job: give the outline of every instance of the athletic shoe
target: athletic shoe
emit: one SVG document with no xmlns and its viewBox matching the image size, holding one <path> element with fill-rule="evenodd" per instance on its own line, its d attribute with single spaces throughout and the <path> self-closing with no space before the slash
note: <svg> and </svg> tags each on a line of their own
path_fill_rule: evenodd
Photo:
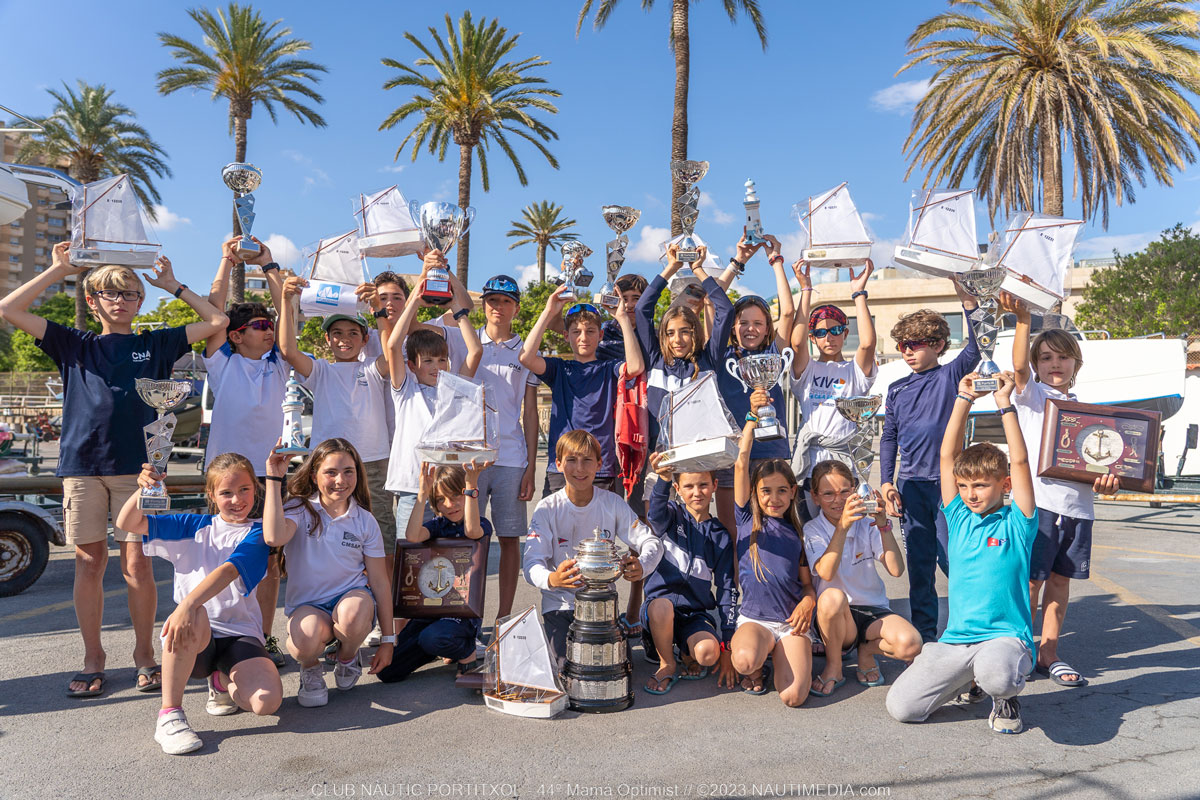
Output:
<svg viewBox="0 0 1200 800">
<path fill-rule="evenodd" d="M 160 745 L 164 753 L 172 755 L 184 754 L 197 750 L 203 746 L 202 741 L 190 726 L 182 709 L 177 708 L 158 716 L 154 738 Z"/>
<path fill-rule="evenodd" d="M 382 632 L 380 625 L 376 622 L 375 626 L 365 639 L 364 644 L 367 647 L 377 647 L 381 644 Z"/>
<path fill-rule="evenodd" d="M 265 648 L 269 656 L 278 669 L 286 666 L 286 657 L 280 648 L 278 638 L 272 635 L 266 636 Z"/>
<path fill-rule="evenodd" d="M 339 690 L 349 690 L 357 683 L 362 673 L 362 668 L 356 653 L 349 663 L 344 663 L 339 659 L 336 664 L 333 671 L 336 685 Z M 324 685 L 323 678 L 322 679 L 322 685 Z"/>
<path fill-rule="evenodd" d="M 1016 697 L 1002 699 L 993 698 L 993 708 L 989 717 L 989 726 L 992 730 L 1000 733 L 1015 734 L 1020 732 L 1024 728 L 1020 713 L 1020 704 Z"/>
<path fill-rule="evenodd" d="M 216 689 L 213 676 L 209 675 L 208 680 L 208 698 L 205 709 L 209 715 L 220 716 L 235 714 L 240 710 L 227 690 L 220 691 Z"/>
<path fill-rule="evenodd" d="M 973 681 L 969 690 L 961 693 L 956 697 L 956 702 L 960 704 L 974 704 L 983 701 L 987 696 L 985 692 L 976 684 Z"/>
<path fill-rule="evenodd" d="M 326 705 L 328 701 L 328 692 L 324 677 L 324 667 L 319 661 L 314 666 L 301 668 L 300 683 L 297 698 L 300 705 L 304 707 L 317 707 Z"/>
</svg>

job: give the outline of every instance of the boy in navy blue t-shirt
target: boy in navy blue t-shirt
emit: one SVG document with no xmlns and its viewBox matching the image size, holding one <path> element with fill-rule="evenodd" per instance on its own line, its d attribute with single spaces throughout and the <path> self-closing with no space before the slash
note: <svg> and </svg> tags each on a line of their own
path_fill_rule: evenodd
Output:
<svg viewBox="0 0 1200 800">
<path fill-rule="evenodd" d="M 908 669 L 897 679 L 887 698 L 888 712 L 901 722 L 918 722 L 963 691 L 968 703 L 990 695 L 994 703 L 988 723 L 993 731 L 1016 734 L 1023 728 L 1017 696 L 1024 687 L 1034 653 L 1028 585 L 1032 547 L 1038 531 L 1038 518 L 1028 454 L 1011 398 L 1016 383 L 1011 372 L 1001 374 L 1001 387 L 994 395 L 1008 447 L 1008 457 L 993 444 L 980 443 L 961 449 L 970 404 L 985 393 L 973 391 L 974 372 L 961 380 L 939 454 L 942 502 L 948 523 L 949 591 L 949 619 L 940 641 L 927 643 Z M 1013 504 L 1003 505 L 1004 493 L 1011 491 Z"/>
<path fill-rule="evenodd" d="M 583 430 L 595 436 L 601 447 L 601 462 L 594 481 L 598 487 L 619 493 L 620 484 L 615 437 L 615 405 L 622 365 L 630 379 L 643 373 L 644 362 L 629 310 L 622 304 L 611 315 L 620 324 L 624 339 L 625 361 L 597 358 L 597 347 L 600 341 L 602 321 L 599 309 L 589 303 L 576 303 L 565 314 L 566 337 L 575 360 L 541 356 L 539 352 L 543 337 L 552 319 L 558 316 L 568 301 L 561 296 L 566 286 L 559 286 L 550 296 L 547 304 L 524 343 L 519 358 L 520 362 L 551 388 L 552 407 L 547 450 L 554 453 L 558 437 L 568 430 Z M 543 493 L 543 498 L 564 487 L 566 481 L 552 463 L 547 469 Z"/>
<path fill-rule="evenodd" d="M 133 333 L 132 324 L 146 295 L 141 281 L 129 267 L 108 265 L 95 268 L 84 278 L 85 269 L 68 262 L 69 241 L 54 245 L 52 266 L 0 300 L 0 318 L 34 337 L 37 344 L 57 364 L 63 381 L 63 424 L 57 473 L 64 481 L 64 526 L 67 543 L 75 548 L 76 570 L 73 601 L 85 647 L 83 669 L 71 679 L 66 693 L 74 698 L 103 694 L 106 656 L 100 638 L 104 599 L 102 583 L 108 556 L 107 531 L 110 514 L 115 519 L 126 499 L 137 489 L 137 478 L 147 457 L 142 427 L 155 420 L 155 412 L 135 391 L 136 378 L 169 379 L 175 361 L 188 351 L 188 346 L 225 328 L 228 317 L 175 278 L 168 258 L 160 257 L 146 281 L 184 301 L 198 313 L 202 321 L 179 327 Z M 135 633 L 134 663 L 140 668 L 135 688 L 141 691 L 159 691 L 162 672 L 156 664 L 152 637 L 158 597 L 149 560 L 141 551 L 141 536 L 113 527 L 129 592 L 130 613 Z M 88 309 L 101 322 L 102 334 L 68 328 L 31 313 L 28 307 L 50 287 L 72 274 L 83 280 Z"/>
</svg>

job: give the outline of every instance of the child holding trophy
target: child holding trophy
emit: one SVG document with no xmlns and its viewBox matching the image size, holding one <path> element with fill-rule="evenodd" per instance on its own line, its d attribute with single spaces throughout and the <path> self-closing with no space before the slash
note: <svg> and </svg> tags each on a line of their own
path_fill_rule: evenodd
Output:
<svg viewBox="0 0 1200 800">
<path fill-rule="evenodd" d="M 137 476 L 147 457 L 142 428 L 155 420 L 154 410 L 140 400 L 134 387 L 137 378 L 169 379 L 174 362 L 188 351 L 190 345 L 225 328 L 227 316 L 174 278 L 169 259 L 160 256 L 147 280 L 150 284 L 188 303 L 202 320 L 183 327 L 133 332 L 132 324 L 146 295 L 141 279 L 128 267 L 107 264 L 88 273 L 68 261 L 69 241 L 54 245 L 51 266 L 0 300 L 0 319 L 31 335 L 39 347 L 57 364 L 63 383 L 63 424 L 56 475 L 63 479 L 66 541 L 75 550 L 75 609 L 84 643 L 83 670 L 71 678 L 66 694 L 73 697 L 98 696 L 104 691 L 106 657 L 100 637 L 104 601 L 103 580 L 108 557 L 107 531 L 110 514 L 115 518 L 122 502 L 137 488 Z M 142 554 L 137 535 L 118 526 L 114 527 L 128 592 L 135 637 L 134 661 L 139 670 L 137 689 L 156 692 L 160 682 L 152 638 L 157 596 L 149 560 Z M 67 328 L 28 311 L 32 303 L 53 285 L 71 276 L 84 282 L 86 303 L 101 326 L 101 334 Z"/>
</svg>

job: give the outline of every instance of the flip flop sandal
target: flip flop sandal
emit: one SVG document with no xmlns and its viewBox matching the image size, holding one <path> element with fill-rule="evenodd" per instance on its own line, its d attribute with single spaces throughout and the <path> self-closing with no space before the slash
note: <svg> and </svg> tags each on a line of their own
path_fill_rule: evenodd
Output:
<svg viewBox="0 0 1200 800">
<path fill-rule="evenodd" d="M 833 684 L 830 690 L 826 692 L 815 690 L 810 687 L 809 693 L 814 696 L 819 697 L 829 697 L 840 687 L 845 684 L 846 680 L 844 676 L 838 680 L 828 679 L 822 679 L 818 676 L 815 680 L 820 681 L 821 686 L 832 682 Z"/>
<path fill-rule="evenodd" d="M 627 637 L 641 636 L 643 630 L 642 625 L 638 622 L 631 623 L 628 618 L 626 613 L 622 612 L 618 617 L 618 623 L 624 631 Z"/>
<path fill-rule="evenodd" d="M 654 677 L 654 680 L 659 684 L 660 688 L 652 689 L 647 686 L 642 687 L 648 693 L 655 695 L 665 695 L 673 688 L 674 684 L 680 680 L 680 675 L 678 668 L 671 676 L 663 678 Z M 664 687 L 663 680 L 667 681 Z"/>
<path fill-rule="evenodd" d="M 76 673 L 70 680 L 70 682 L 82 682 L 86 683 L 88 688 L 81 690 L 72 690 L 68 689 L 66 693 L 68 697 L 84 698 L 98 696 L 102 695 L 104 691 L 105 675 L 104 671 L 84 673 Z M 100 686 L 96 689 L 91 689 L 91 684 L 97 680 L 100 680 Z"/>
<path fill-rule="evenodd" d="M 879 668 L 875 667 L 865 671 L 860 669 L 856 670 L 856 679 L 859 684 L 865 687 L 872 687 L 884 685 L 885 681 Z M 876 673 L 878 678 L 871 680 L 864 679 L 872 673 Z"/>
<path fill-rule="evenodd" d="M 1079 687 L 1087 684 L 1087 682 L 1078 671 L 1065 662 L 1060 660 L 1056 660 L 1047 667 L 1040 664 L 1036 665 L 1036 671 L 1048 677 L 1055 683 L 1061 686 L 1068 687 Z M 1075 680 L 1068 680 L 1062 677 L 1067 674 L 1074 674 L 1078 676 Z"/>
<path fill-rule="evenodd" d="M 696 673 L 683 672 L 680 676 L 682 680 L 693 681 L 703 680 L 708 676 L 710 671 L 708 667 L 701 667 L 700 672 Z"/>
<path fill-rule="evenodd" d="M 742 691 L 749 694 L 759 696 L 764 695 L 768 692 L 769 680 L 771 673 L 771 668 L 764 664 L 761 671 L 760 681 L 762 685 L 761 689 L 756 690 L 743 687 Z M 742 676 L 745 678 L 750 676 Z"/>
<path fill-rule="evenodd" d="M 138 668 L 135 680 L 135 690 L 144 693 L 159 692 L 162 686 L 161 671 L 161 666 L 156 665 L 151 667 Z M 137 682 L 140 677 L 145 677 L 148 681 L 145 685 Z"/>
</svg>

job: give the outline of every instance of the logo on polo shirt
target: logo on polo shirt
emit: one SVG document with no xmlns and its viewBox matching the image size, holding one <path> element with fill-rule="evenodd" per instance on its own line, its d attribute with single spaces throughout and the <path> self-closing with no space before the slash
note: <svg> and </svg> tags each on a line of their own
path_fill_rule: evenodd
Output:
<svg viewBox="0 0 1200 800">
<path fill-rule="evenodd" d="M 133 362 L 138 363 L 149 361 L 151 357 L 149 351 L 142 352 L 133 352 L 130 357 Z"/>
<path fill-rule="evenodd" d="M 344 531 L 341 543 L 342 546 L 356 549 L 361 549 L 362 545 L 355 533 L 348 531 Z"/>
<path fill-rule="evenodd" d="M 1007 543 L 1007 539 L 1003 539 L 992 537 L 987 538 L 987 547 L 998 547 L 1002 545 Z"/>
</svg>

